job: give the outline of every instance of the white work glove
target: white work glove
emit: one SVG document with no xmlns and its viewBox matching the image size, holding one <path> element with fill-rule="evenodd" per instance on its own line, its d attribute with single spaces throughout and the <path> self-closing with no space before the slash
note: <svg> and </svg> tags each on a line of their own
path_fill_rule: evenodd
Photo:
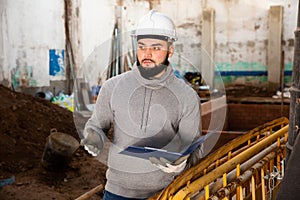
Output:
<svg viewBox="0 0 300 200">
<path fill-rule="evenodd" d="M 162 157 L 159 158 L 155 157 L 150 157 L 149 159 L 151 163 L 161 170 L 166 173 L 180 173 L 185 169 L 189 155 L 188 155 L 181 157 L 173 162 L 170 161 Z"/>
<path fill-rule="evenodd" d="M 104 132 L 100 129 L 95 130 L 91 128 L 85 128 L 83 133 L 84 139 L 82 139 L 80 143 L 84 148 L 89 153 L 93 156 L 97 156 L 99 154 L 103 147 L 103 139 L 102 139 Z"/>
</svg>

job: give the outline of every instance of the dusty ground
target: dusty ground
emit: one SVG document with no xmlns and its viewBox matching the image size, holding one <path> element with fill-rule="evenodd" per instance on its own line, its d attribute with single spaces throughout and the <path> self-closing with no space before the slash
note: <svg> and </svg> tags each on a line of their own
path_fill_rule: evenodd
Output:
<svg viewBox="0 0 300 200">
<path fill-rule="evenodd" d="M 52 128 L 56 128 L 57 131 L 69 134 L 79 140 L 74 123 L 72 113 L 65 109 L 51 103 L 43 99 L 33 97 L 29 95 L 14 92 L 0 85 L 0 137 L 0 181 L 15 176 L 15 183 L 11 185 L 6 185 L 0 188 L 0 199 L 11 200 L 39 200 L 43 199 L 62 200 L 74 199 L 98 185 L 105 182 L 105 175 L 106 167 L 91 157 L 80 147 L 74 154 L 68 167 L 57 172 L 51 172 L 45 169 L 41 164 L 46 142 Z M 94 195 L 92 199 L 101 199 L 101 193 Z"/>
<path fill-rule="evenodd" d="M 14 92 L 0 85 L 0 137 L 0 181 L 14 176 L 15 180 L 14 184 L 0 187 L 0 200 L 39 200 L 43 199 L 62 200 L 75 199 L 86 192 L 100 184 L 105 184 L 105 176 L 106 166 L 100 163 L 87 154 L 81 147 L 74 154 L 68 168 L 64 169 L 59 172 L 51 172 L 45 169 L 41 164 L 46 142 L 51 130 L 56 127 L 57 131 L 69 134 L 79 140 L 74 123 L 72 113 L 65 109 L 53 104 L 46 100 L 34 97 L 21 93 Z M 229 96 L 271 96 L 262 88 L 239 86 L 235 87 L 229 87 L 225 93 Z M 89 199 L 101 199 L 102 193 L 100 192 Z"/>
</svg>

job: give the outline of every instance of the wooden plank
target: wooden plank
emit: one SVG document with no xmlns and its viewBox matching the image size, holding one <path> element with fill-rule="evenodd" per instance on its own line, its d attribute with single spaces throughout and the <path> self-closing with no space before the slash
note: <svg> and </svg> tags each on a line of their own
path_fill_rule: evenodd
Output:
<svg viewBox="0 0 300 200">
<path fill-rule="evenodd" d="M 91 190 L 85 193 L 79 197 L 74 200 L 86 200 L 93 196 L 95 194 L 103 190 L 103 188 L 104 188 L 102 184 L 101 184 L 97 186 Z"/>
</svg>

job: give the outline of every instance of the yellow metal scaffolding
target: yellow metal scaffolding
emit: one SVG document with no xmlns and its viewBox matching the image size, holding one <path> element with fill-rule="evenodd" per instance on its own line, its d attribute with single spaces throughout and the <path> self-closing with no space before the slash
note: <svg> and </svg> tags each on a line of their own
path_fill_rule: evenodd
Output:
<svg viewBox="0 0 300 200">
<path fill-rule="evenodd" d="M 235 199 L 239 200 L 246 199 L 266 199 L 266 196 L 274 196 L 274 195 L 282 177 L 282 161 L 285 157 L 285 145 L 287 141 L 288 125 L 288 118 L 282 117 L 260 126 L 237 138 L 226 144 L 209 155 L 198 164 L 187 170 L 179 176 L 166 188 L 157 195 L 149 199 L 163 200 L 206 199 Z"/>
</svg>

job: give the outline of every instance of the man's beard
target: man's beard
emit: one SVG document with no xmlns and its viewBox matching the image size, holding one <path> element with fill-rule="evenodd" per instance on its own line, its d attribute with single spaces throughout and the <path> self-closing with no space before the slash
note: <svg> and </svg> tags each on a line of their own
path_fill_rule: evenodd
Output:
<svg viewBox="0 0 300 200">
<path fill-rule="evenodd" d="M 163 63 L 162 63 L 158 65 L 153 66 L 155 67 L 148 68 L 141 66 L 140 62 L 137 59 L 137 66 L 140 73 L 142 77 L 146 78 L 147 79 L 152 79 L 157 75 L 167 68 L 169 64 L 168 57 L 169 56 L 167 56 Z M 155 63 L 153 60 L 149 59 L 145 59 L 141 61 L 143 62 L 145 60 L 149 60 Z"/>
</svg>

